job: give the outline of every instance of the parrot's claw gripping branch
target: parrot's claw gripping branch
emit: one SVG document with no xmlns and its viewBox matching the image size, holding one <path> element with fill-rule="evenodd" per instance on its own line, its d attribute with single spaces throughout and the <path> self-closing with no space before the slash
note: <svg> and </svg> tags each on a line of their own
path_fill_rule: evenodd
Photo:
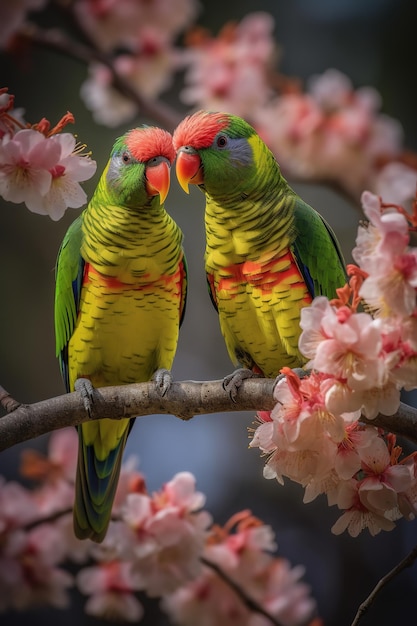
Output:
<svg viewBox="0 0 417 626">
<path fill-rule="evenodd" d="M 259 375 L 251 370 L 246 368 L 239 368 L 229 375 L 225 376 L 222 383 L 223 389 L 229 393 L 230 398 L 233 402 L 237 402 L 237 397 L 238 391 L 241 386 L 243 381 L 247 379 L 259 377 Z"/>
<path fill-rule="evenodd" d="M 86 411 L 90 418 L 91 418 L 93 410 L 94 398 L 95 389 L 90 380 L 86 378 L 78 378 L 74 384 L 74 390 L 80 394 Z"/>
<path fill-rule="evenodd" d="M 156 371 L 153 376 L 152 379 L 155 383 L 158 391 L 161 397 L 164 397 L 170 388 L 172 384 L 172 375 L 170 371 L 166 369 L 162 368 Z"/>
</svg>

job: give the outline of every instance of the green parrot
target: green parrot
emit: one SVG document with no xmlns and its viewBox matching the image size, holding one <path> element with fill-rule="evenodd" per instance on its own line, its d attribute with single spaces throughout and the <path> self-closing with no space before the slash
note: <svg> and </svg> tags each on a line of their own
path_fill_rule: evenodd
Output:
<svg viewBox="0 0 417 626">
<path fill-rule="evenodd" d="M 170 372 L 177 346 L 179 331 L 185 308 L 187 284 L 186 262 L 182 246 L 182 231 L 165 210 L 164 203 L 170 184 L 170 168 L 175 156 L 171 134 L 157 127 L 140 127 L 129 131 L 115 141 L 109 160 L 87 207 L 68 229 L 59 252 L 56 269 L 55 314 L 56 349 L 67 391 L 76 390 L 82 392 L 87 409 L 91 407 L 95 387 L 142 382 L 156 379 L 161 394 L 165 393 L 171 382 Z M 101 542 L 106 534 L 119 477 L 122 455 L 133 421 L 127 418 L 118 420 L 102 419 L 92 420 L 79 426 L 79 445 L 74 508 L 74 530 L 77 537 Z"/>
<path fill-rule="evenodd" d="M 282 175 L 275 157 L 251 126 L 241 118 L 225 113 L 200 111 L 185 118 L 174 131 L 173 140 L 177 153 L 176 172 L 180 184 L 188 194 L 188 184 L 196 184 L 204 192 L 206 200 L 205 219 L 206 241 L 205 266 L 211 299 L 218 312 L 221 329 L 231 360 L 242 368 L 224 380 L 224 386 L 234 398 L 241 380 L 255 374 L 276 378 L 284 365 L 293 368 L 302 367 L 306 362 L 298 347 L 301 308 L 309 305 L 314 297 L 321 294 L 331 298 L 336 297 L 336 289 L 346 283 L 345 263 L 334 233 L 322 217 L 293 191 Z"/>
</svg>

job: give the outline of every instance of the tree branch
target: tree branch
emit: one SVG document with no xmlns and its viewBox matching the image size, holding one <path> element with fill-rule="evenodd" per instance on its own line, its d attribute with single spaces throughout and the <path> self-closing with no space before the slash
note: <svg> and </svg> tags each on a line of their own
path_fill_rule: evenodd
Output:
<svg viewBox="0 0 417 626">
<path fill-rule="evenodd" d="M 150 100 L 141 94 L 123 77 L 116 70 L 113 63 L 113 59 L 96 48 L 79 42 L 69 38 L 65 33 L 58 29 L 44 30 L 31 23 L 23 26 L 19 32 L 20 36 L 37 45 L 54 51 L 79 61 L 86 65 L 93 63 L 99 63 L 107 67 L 112 77 L 114 88 L 137 105 L 142 115 L 148 117 L 168 130 L 173 131 L 183 116 L 173 108 L 159 100 Z"/>
<path fill-rule="evenodd" d="M 387 584 L 404 569 L 413 565 L 417 557 L 417 546 L 415 546 L 408 555 L 383 577 L 379 581 L 367 598 L 359 607 L 351 626 L 357 626 L 359 623 L 362 617 L 370 607 L 377 595 L 386 584 Z"/>
<path fill-rule="evenodd" d="M 90 419 L 108 418 L 112 419 L 131 418 L 154 414 L 170 414 L 187 421 L 196 415 L 240 411 L 272 410 L 276 402 L 273 397 L 274 379 L 254 378 L 243 381 L 238 391 L 236 402 L 231 401 L 228 393 L 223 389 L 222 380 L 208 381 L 193 381 L 173 382 L 165 396 L 161 397 L 156 384 L 151 382 L 95 389 L 93 411 L 91 417 L 86 413 L 81 396 L 76 392 L 66 394 L 32 404 L 19 404 L 0 386 L 0 399 L 7 398 L 3 404 L 10 412 L 0 419 L 0 452 L 16 444 L 39 436 L 60 428 L 77 425 Z M 398 412 L 391 416 L 378 415 L 374 420 L 362 419 L 365 423 L 376 426 L 405 437 L 417 444 L 417 410 L 402 403 Z"/>
<path fill-rule="evenodd" d="M 202 563 L 207 567 L 213 570 L 236 594 L 249 611 L 257 613 L 263 616 L 275 626 L 283 626 L 281 622 L 268 613 L 264 608 L 250 597 L 242 588 L 242 587 L 231 578 L 215 563 L 201 556 Z"/>
</svg>

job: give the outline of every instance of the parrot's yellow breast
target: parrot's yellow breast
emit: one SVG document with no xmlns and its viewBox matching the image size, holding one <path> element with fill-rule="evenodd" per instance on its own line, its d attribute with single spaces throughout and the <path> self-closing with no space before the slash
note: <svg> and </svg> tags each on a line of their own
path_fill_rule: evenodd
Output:
<svg viewBox="0 0 417 626">
<path fill-rule="evenodd" d="M 179 324 L 179 303 L 181 295 L 179 280 L 177 275 L 163 277 L 151 283 L 130 285 L 121 282 L 117 279 L 105 277 L 91 266 L 87 266 L 81 294 L 80 308 L 76 326 L 69 343 L 68 350 L 71 390 L 76 379 L 80 377 L 89 378 L 95 387 L 148 381 L 158 368 L 171 368 L 178 340 Z"/>
</svg>

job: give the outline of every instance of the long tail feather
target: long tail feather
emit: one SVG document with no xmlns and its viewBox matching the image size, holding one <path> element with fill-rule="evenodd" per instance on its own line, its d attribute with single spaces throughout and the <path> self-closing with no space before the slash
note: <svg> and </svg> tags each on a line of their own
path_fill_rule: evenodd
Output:
<svg viewBox="0 0 417 626">
<path fill-rule="evenodd" d="M 117 445 L 104 460 L 99 460 L 95 454 L 93 445 L 87 445 L 83 439 L 81 428 L 79 428 L 79 444 L 78 461 L 75 490 L 75 499 L 73 521 L 75 535 L 80 539 L 90 539 L 99 543 L 103 541 L 110 521 L 112 509 L 119 478 L 123 453 L 130 428 L 126 428 L 125 432 L 120 439 Z"/>
</svg>

